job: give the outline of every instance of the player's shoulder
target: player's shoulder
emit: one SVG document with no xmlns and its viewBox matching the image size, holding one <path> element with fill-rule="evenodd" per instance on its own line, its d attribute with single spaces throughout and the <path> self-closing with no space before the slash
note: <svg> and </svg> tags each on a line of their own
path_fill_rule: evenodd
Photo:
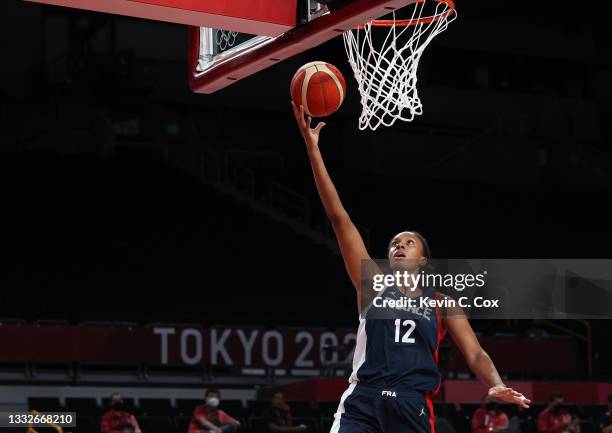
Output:
<svg viewBox="0 0 612 433">
<path fill-rule="evenodd" d="M 456 304 L 456 300 L 452 297 L 447 294 L 440 291 L 434 290 L 433 297 L 437 302 L 437 304 L 440 308 L 444 308 L 445 309 L 451 307 L 452 307 Z"/>
<path fill-rule="evenodd" d="M 435 300 L 436 299 L 443 300 L 449 299 L 451 298 L 447 295 L 437 290 L 434 290 L 433 295 Z"/>
<path fill-rule="evenodd" d="M 434 292 L 436 299 L 439 299 L 447 301 L 456 301 L 455 297 L 452 296 L 447 293 L 442 292 L 438 290 L 434 290 Z"/>
<path fill-rule="evenodd" d="M 435 295 L 437 300 L 440 307 L 437 311 L 442 315 L 445 320 L 450 317 L 457 318 L 467 318 L 467 316 L 460 304 L 460 299 L 450 294 L 439 291 L 435 291 Z"/>
</svg>

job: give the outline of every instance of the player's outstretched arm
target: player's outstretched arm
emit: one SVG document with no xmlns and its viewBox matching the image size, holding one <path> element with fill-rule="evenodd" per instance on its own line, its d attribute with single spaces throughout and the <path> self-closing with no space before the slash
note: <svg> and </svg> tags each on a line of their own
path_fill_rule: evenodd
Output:
<svg viewBox="0 0 612 433">
<path fill-rule="evenodd" d="M 358 296 L 358 304 L 361 305 L 361 295 L 360 290 L 362 261 L 371 259 L 360 234 L 343 206 L 336 189 L 327 171 L 318 146 L 320 132 L 326 123 L 320 121 L 315 128 L 311 128 L 311 117 L 304 118 L 304 106 L 297 106 L 292 102 L 293 109 L 297 124 L 306 144 L 309 158 L 312 168 L 317 190 L 326 213 L 331 223 L 338 241 L 342 256 L 350 278 L 357 290 Z"/>
<path fill-rule="evenodd" d="M 520 393 L 506 386 L 503 382 L 489 355 L 483 350 L 468 321 L 463 314 L 453 314 L 453 316 L 445 319 L 447 328 L 451 336 L 463 354 L 469 367 L 480 380 L 489 388 L 488 395 L 498 401 L 515 404 L 525 408 L 529 407 L 530 400 L 526 398 Z"/>
</svg>

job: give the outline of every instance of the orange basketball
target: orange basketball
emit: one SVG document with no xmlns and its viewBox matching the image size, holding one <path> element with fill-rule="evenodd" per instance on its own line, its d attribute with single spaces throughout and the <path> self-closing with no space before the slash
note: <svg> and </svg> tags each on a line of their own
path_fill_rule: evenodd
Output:
<svg viewBox="0 0 612 433">
<path fill-rule="evenodd" d="M 315 117 L 320 117 L 327 116 L 333 113 L 341 106 L 346 94 L 346 82 L 340 71 L 334 66 L 328 63 L 319 61 L 304 64 L 295 74 L 291 82 L 290 92 L 292 99 L 297 106 L 303 105 L 306 114 Z"/>
</svg>

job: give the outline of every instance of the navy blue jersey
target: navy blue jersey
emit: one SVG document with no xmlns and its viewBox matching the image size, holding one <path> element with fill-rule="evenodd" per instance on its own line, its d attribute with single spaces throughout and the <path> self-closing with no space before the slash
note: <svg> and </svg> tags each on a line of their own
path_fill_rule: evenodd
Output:
<svg viewBox="0 0 612 433">
<path fill-rule="evenodd" d="M 434 300 L 443 299 L 434 289 L 424 289 L 420 297 L 408 298 L 396 287 L 386 287 L 361 314 L 353 363 L 353 372 L 350 379 L 351 383 L 358 383 L 382 390 L 387 390 L 399 392 L 413 390 L 436 392 L 440 383 L 440 375 L 437 365 L 439 344 L 445 333 L 442 317 L 437 306 L 424 306 L 419 298 Z M 401 301 L 407 303 L 406 299 L 413 299 L 413 304 L 402 305 Z M 395 305 L 391 307 L 390 301 L 396 301 Z"/>
</svg>

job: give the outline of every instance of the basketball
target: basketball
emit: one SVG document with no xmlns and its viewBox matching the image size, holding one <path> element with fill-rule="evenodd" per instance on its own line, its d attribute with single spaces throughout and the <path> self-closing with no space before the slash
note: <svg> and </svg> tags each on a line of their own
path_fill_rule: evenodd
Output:
<svg viewBox="0 0 612 433">
<path fill-rule="evenodd" d="M 305 113 L 313 117 L 322 117 L 327 116 L 337 111 L 342 104 L 346 94 L 346 83 L 344 78 L 340 71 L 334 66 L 328 63 L 320 61 L 314 61 L 306 64 L 299 68 L 293 77 L 290 88 L 291 98 L 298 106 L 303 105 Z"/>
</svg>

